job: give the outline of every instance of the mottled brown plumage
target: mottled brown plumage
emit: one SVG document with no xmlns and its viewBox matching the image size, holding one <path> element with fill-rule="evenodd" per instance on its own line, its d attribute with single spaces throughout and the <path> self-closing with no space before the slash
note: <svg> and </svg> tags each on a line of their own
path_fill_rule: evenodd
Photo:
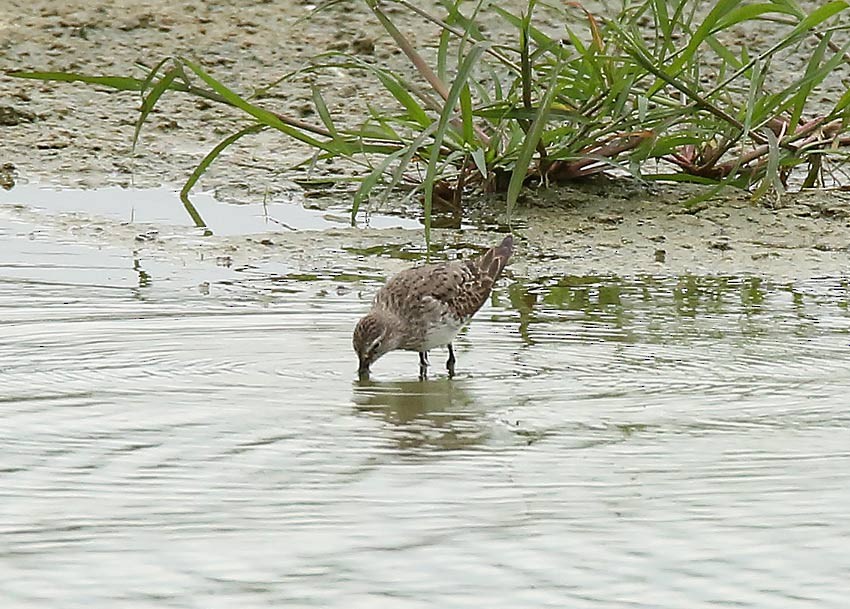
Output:
<svg viewBox="0 0 850 609">
<path fill-rule="evenodd" d="M 360 361 L 360 375 L 368 375 L 371 364 L 387 352 L 398 349 L 416 351 L 420 353 L 420 374 L 424 376 L 427 366 L 427 352 L 434 347 L 447 346 L 449 351 L 447 367 L 451 376 L 454 371 L 454 356 L 452 342 L 457 333 L 483 305 L 511 255 L 513 248 L 512 236 L 507 236 L 500 245 L 489 249 L 479 257 L 468 260 L 426 265 L 402 271 L 388 281 L 376 295 L 370 313 L 360 320 L 354 332 L 353 344 Z"/>
</svg>

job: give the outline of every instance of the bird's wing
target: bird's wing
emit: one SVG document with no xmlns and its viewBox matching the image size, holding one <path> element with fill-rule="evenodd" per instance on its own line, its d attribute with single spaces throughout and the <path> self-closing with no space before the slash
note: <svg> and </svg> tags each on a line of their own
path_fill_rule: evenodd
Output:
<svg viewBox="0 0 850 609">
<path fill-rule="evenodd" d="M 426 265 L 405 270 L 394 276 L 376 295 L 375 304 L 406 319 L 430 319 L 442 317 L 443 311 L 434 309 L 446 307 L 448 302 L 455 298 L 466 279 L 462 269 L 458 263 Z"/>
<path fill-rule="evenodd" d="M 483 305 L 489 295 L 493 285 L 500 275 L 512 252 L 512 239 L 508 236 L 499 246 L 491 248 L 479 257 L 464 261 L 454 261 L 442 264 L 427 265 L 403 271 L 394 277 L 377 294 L 375 303 L 394 311 L 402 317 L 434 318 L 450 314 L 464 323 Z"/>
</svg>

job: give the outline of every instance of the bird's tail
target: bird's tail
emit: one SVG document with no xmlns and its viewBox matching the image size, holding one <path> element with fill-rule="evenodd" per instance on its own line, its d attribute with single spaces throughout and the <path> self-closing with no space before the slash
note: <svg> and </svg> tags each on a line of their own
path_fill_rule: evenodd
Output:
<svg viewBox="0 0 850 609">
<path fill-rule="evenodd" d="M 489 249 L 481 257 L 479 263 L 479 267 L 485 275 L 489 277 L 491 282 L 495 282 L 499 277 L 502 271 L 507 264 L 509 259 L 513 252 L 513 239 L 511 235 L 507 235 L 499 245 Z"/>
</svg>

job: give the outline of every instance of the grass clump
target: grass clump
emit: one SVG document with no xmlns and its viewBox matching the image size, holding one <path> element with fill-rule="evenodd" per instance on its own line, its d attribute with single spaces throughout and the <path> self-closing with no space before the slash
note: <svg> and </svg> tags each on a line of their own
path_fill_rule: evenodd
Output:
<svg viewBox="0 0 850 609">
<path fill-rule="evenodd" d="M 308 73 L 332 70 L 364 71 L 376 79 L 387 100 L 380 110 L 372 107 L 355 128 L 336 124 L 319 86 L 312 89 L 316 120 L 312 123 L 267 109 L 258 95 L 240 95 L 209 74 L 199 63 L 184 57 L 167 58 L 138 78 L 47 72 L 10 72 L 17 77 L 80 82 L 140 92 L 142 103 L 132 143 L 162 95 L 173 90 L 239 108 L 250 123 L 237 129 L 205 155 L 180 193 L 191 214 L 188 192 L 223 150 L 245 136 L 271 128 L 313 149 L 312 160 L 344 159 L 358 167 L 351 220 L 367 202 L 402 187 L 423 199 L 426 240 L 436 205 L 459 209 L 469 191 L 505 192 L 509 215 L 523 188 L 578 179 L 611 169 L 647 180 L 686 181 L 747 189 L 756 197 L 800 187 L 846 184 L 850 90 L 824 101 L 822 92 L 850 60 L 848 2 L 835 0 L 806 13 L 792 0 L 755 3 L 721 0 L 709 5 L 691 0 L 627 2 L 617 15 L 609 18 L 591 14 L 575 1 L 557 5 L 531 0 L 516 15 L 489 1 L 441 0 L 442 14 L 428 13 L 411 0 L 363 0 L 394 44 L 411 61 L 409 70 L 393 70 L 353 54 L 331 52 L 260 90 L 296 83 Z M 425 58 L 384 9 L 391 5 L 438 29 L 439 37 Z M 769 24 L 771 39 L 760 49 L 739 44 L 741 33 Z M 804 58 L 803 67 L 789 79 L 777 78 L 773 65 Z M 537 18 L 543 12 L 560 27 L 544 27 Z M 339 0 L 330 0 L 315 10 L 330 10 Z"/>
</svg>

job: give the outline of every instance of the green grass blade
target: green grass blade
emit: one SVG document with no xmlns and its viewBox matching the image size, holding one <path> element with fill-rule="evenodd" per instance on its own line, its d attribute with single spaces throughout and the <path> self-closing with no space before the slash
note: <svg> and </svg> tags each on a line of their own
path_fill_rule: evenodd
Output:
<svg viewBox="0 0 850 609">
<path fill-rule="evenodd" d="M 172 83 L 179 72 L 175 67 L 164 74 L 160 80 L 153 86 L 148 95 L 144 97 L 140 109 L 140 114 L 136 122 L 132 142 L 132 146 L 131 151 L 135 151 L 142 126 L 160 98 L 165 91 L 171 88 Z"/>
<path fill-rule="evenodd" d="M 806 68 L 805 76 L 799 86 L 798 92 L 793 96 L 791 108 L 791 113 L 790 128 L 792 132 L 797 128 L 810 94 L 820 79 L 816 79 L 818 69 L 822 62 L 830 41 L 831 37 L 827 35 L 822 38 L 808 62 Z M 827 75 L 822 73 L 821 79 Z"/>
<path fill-rule="evenodd" d="M 250 103 L 230 89 L 206 73 L 200 66 L 185 58 L 180 59 L 187 66 L 212 89 L 217 93 L 228 103 L 242 110 L 256 119 L 263 124 L 278 130 L 295 139 L 307 144 L 314 148 L 338 154 L 346 154 L 348 151 L 333 143 L 325 143 L 310 136 L 284 122 L 272 112 Z"/>
<path fill-rule="evenodd" d="M 531 108 L 532 82 L 533 77 L 531 64 L 529 40 L 531 23 L 529 14 L 524 14 L 521 19 L 519 26 L 519 45 L 521 73 L 520 75 L 522 99 L 523 107 L 527 110 Z"/>
<path fill-rule="evenodd" d="M 753 64 L 752 73 L 743 122 L 741 134 L 746 134 L 750 132 L 754 123 L 759 122 L 765 118 L 765 113 L 761 110 L 764 106 L 759 103 L 763 101 L 764 93 L 764 81 L 766 77 L 766 71 L 762 69 L 762 62 L 757 60 Z M 758 110 L 760 114 L 754 116 Z"/>
<path fill-rule="evenodd" d="M 213 148 L 204 158 L 195 169 L 180 191 L 180 198 L 198 228 L 207 226 L 194 207 L 189 198 L 189 194 L 191 190 L 208 168 L 221 153 L 223 151 L 243 136 L 251 134 L 257 133 L 266 128 L 266 125 L 260 124 L 253 124 L 227 137 Z"/>
<path fill-rule="evenodd" d="M 768 160 L 766 169 L 760 184 L 753 194 L 753 199 L 756 200 L 765 195 L 771 187 L 773 188 L 777 199 L 784 191 L 779 175 L 780 157 L 780 150 L 777 136 L 769 129 L 764 131 L 768 141 L 769 151 L 767 157 Z"/>
<path fill-rule="evenodd" d="M 409 92 L 415 87 L 397 74 L 396 74 L 355 57 L 334 52 L 326 54 L 326 56 L 340 56 L 345 58 L 346 63 L 313 64 L 308 70 L 313 71 L 323 68 L 344 69 L 362 69 L 371 72 L 391 95 L 395 98 L 408 113 L 410 120 L 423 129 L 430 125 L 432 121 L 425 109 Z M 435 105 L 433 110 L 439 110 L 441 106 Z"/>
<path fill-rule="evenodd" d="M 437 122 L 435 122 L 421 132 L 408 147 L 404 155 L 400 157 L 398 166 L 394 172 L 382 198 L 382 202 L 385 203 L 390 194 L 401 182 L 404 178 L 405 172 L 411 161 L 425 142 L 433 133 L 437 127 Z"/>
<path fill-rule="evenodd" d="M 661 43 L 656 43 L 656 57 L 663 58 L 674 48 L 673 38 L 675 21 L 670 17 L 667 4 L 669 0 L 651 0 L 651 13 L 654 17 L 656 40 L 661 40 Z"/>
<path fill-rule="evenodd" d="M 82 74 L 66 72 L 28 71 L 13 71 L 5 71 L 7 76 L 18 78 L 64 82 L 83 82 L 89 84 L 106 86 L 113 89 L 127 91 L 143 91 L 145 80 L 136 78 L 117 76 L 91 76 Z M 186 91 L 185 85 L 175 84 L 172 88 Z"/>
<path fill-rule="evenodd" d="M 424 206 L 425 234 L 426 244 L 430 245 L 431 213 L 433 198 L 433 189 L 436 177 L 438 162 L 440 158 L 439 150 L 444 139 L 460 95 L 481 55 L 492 44 L 488 42 L 479 42 L 472 46 L 458 69 L 452 86 L 448 94 L 444 108 L 440 115 L 431 150 L 423 184 L 425 196 Z"/>
<path fill-rule="evenodd" d="M 425 142 L 434 132 L 437 128 L 437 123 L 433 122 L 426 130 L 425 128 L 408 147 L 404 155 L 399 158 L 398 166 L 393 173 L 392 178 L 384 191 L 384 195 L 381 199 L 382 203 L 386 203 L 392 191 L 401 183 L 405 176 L 405 172 L 416 154 Z"/>
<path fill-rule="evenodd" d="M 153 81 L 156 77 L 160 70 L 166 63 L 172 59 L 169 55 L 161 60 L 152 68 L 148 70 L 148 74 L 144 80 L 142 88 L 142 93 L 148 89 Z"/>
<path fill-rule="evenodd" d="M 448 80 L 447 60 L 448 56 L 450 38 L 451 34 L 449 31 L 445 29 L 441 31 L 439 41 L 437 52 L 437 75 L 440 80 L 444 82 Z"/>
<path fill-rule="evenodd" d="M 373 68 L 373 72 L 387 90 L 406 110 L 411 120 L 415 122 L 421 128 L 426 128 L 433 122 L 424 109 L 409 92 L 410 86 L 399 78 L 381 69 Z"/>
<path fill-rule="evenodd" d="M 717 20 L 715 27 L 715 31 L 725 30 L 741 22 L 755 20 L 763 15 L 776 13 L 794 16 L 798 16 L 798 12 L 788 6 L 784 6 L 771 2 L 772 3 L 745 4 L 732 10 L 721 18 Z"/>
<path fill-rule="evenodd" d="M 850 107 L 850 88 L 842 94 L 842 95 L 838 100 L 830 113 L 829 117 L 837 117 L 849 107 Z"/>
<path fill-rule="evenodd" d="M 381 181 L 391 164 L 406 154 L 407 149 L 401 149 L 391 154 L 386 156 L 362 181 L 353 198 L 351 214 L 351 225 L 355 226 L 356 217 L 363 201 L 367 199 L 373 188 Z"/>
<path fill-rule="evenodd" d="M 552 70 L 547 90 L 541 102 L 538 113 L 526 135 L 525 140 L 520 150 L 512 172 L 506 196 L 506 208 L 509 221 L 524 182 L 534 154 L 543 134 L 549 115 L 549 110 L 557 92 L 557 81 L 559 69 Z M 560 68 L 560 61 L 557 67 Z"/>
<path fill-rule="evenodd" d="M 693 183 L 703 185 L 713 186 L 717 185 L 717 181 L 711 178 L 684 173 L 642 173 L 640 178 L 650 181 L 678 182 L 687 183 Z"/>
<path fill-rule="evenodd" d="M 472 101 L 470 89 L 468 83 L 462 88 L 459 100 L 460 104 L 462 122 L 463 140 L 466 145 L 473 145 L 476 143 L 474 127 Z"/>
<path fill-rule="evenodd" d="M 805 17 L 785 38 L 784 43 L 776 50 L 780 50 L 796 42 L 799 37 L 838 13 L 850 8 L 850 4 L 843 0 L 835 0 L 817 9 Z"/>
<path fill-rule="evenodd" d="M 716 36 L 709 36 L 706 41 L 712 50 L 729 66 L 735 69 L 739 69 L 743 64 L 743 63 L 734 52 L 717 40 Z"/>
<path fill-rule="evenodd" d="M 334 139 L 338 139 L 339 135 L 323 97 L 318 87 L 314 85 L 312 87 L 312 98 L 318 114 L 326 128 L 332 135 Z"/>
<path fill-rule="evenodd" d="M 491 4 L 489 8 L 493 10 L 501 16 L 511 25 L 518 28 L 522 28 L 522 22 L 523 18 L 514 15 L 503 9 L 495 4 Z M 535 43 L 541 46 L 547 46 L 551 39 L 539 29 L 533 26 L 530 26 L 528 31 L 531 38 Z"/>
<path fill-rule="evenodd" d="M 484 179 L 486 180 L 489 174 L 486 157 L 486 153 L 485 149 L 479 147 L 472 150 L 471 155 L 477 169 Z"/>
<path fill-rule="evenodd" d="M 462 30 L 467 36 L 472 38 L 476 41 L 482 41 L 486 39 L 479 28 L 479 24 L 475 22 L 474 17 L 480 9 L 482 2 L 478 2 L 473 14 L 473 18 L 466 18 L 459 10 L 459 6 L 463 0 L 454 0 L 453 2 L 446 0 L 442 0 L 441 3 L 448 13 L 447 22 L 451 25 L 459 25 Z"/>
<path fill-rule="evenodd" d="M 290 27 L 293 29 L 300 26 L 305 22 L 322 12 L 338 4 L 346 3 L 349 0 L 326 0 L 326 1 L 314 6 L 308 13 L 295 20 Z"/>
<path fill-rule="evenodd" d="M 665 70 L 668 75 L 676 76 L 687 63 L 691 61 L 697 50 L 710 34 L 714 32 L 719 21 L 727 15 L 740 4 L 739 0 L 719 0 L 714 6 L 697 29 L 693 34 L 685 48 L 669 67 Z"/>
</svg>

